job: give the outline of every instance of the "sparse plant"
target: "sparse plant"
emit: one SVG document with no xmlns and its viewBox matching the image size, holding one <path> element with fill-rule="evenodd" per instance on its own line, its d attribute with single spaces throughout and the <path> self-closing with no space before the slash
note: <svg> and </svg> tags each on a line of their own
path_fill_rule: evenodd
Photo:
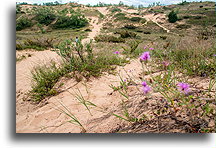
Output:
<svg viewBox="0 0 216 148">
<path fill-rule="evenodd" d="M 74 96 L 69 90 L 68 92 L 72 95 L 82 104 L 83 104 L 90 114 L 92 117 L 92 112 L 91 114 L 89 106 L 98 107 L 93 103 L 91 102 L 86 100 L 83 96 L 80 90 L 78 88 L 78 94 L 76 91 Z"/>
</svg>

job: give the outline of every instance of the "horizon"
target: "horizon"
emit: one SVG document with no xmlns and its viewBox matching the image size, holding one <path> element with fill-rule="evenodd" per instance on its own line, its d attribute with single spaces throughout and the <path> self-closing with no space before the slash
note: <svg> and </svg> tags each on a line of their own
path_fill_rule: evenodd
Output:
<svg viewBox="0 0 216 148">
<path fill-rule="evenodd" d="M 85 5 L 91 4 L 89 5 L 95 5 L 101 2 L 101 3 L 108 4 L 119 4 L 120 1 L 124 3 L 125 5 L 134 6 L 143 5 L 145 7 L 149 6 L 151 4 L 158 2 L 160 2 L 161 5 L 166 5 L 177 4 L 182 2 L 182 0 L 159 0 L 161 1 L 155 0 L 77 0 L 73 1 L 69 0 L 16 0 L 17 3 L 20 3 L 25 2 L 29 4 L 41 4 L 50 2 L 54 2 L 56 1 L 62 4 L 67 4 L 65 3 L 73 2 Z M 188 2 L 205 2 L 207 1 L 212 2 L 216 2 L 213 0 L 203 0 L 205 1 L 199 0 L 185 0 Z"/>
</svg>

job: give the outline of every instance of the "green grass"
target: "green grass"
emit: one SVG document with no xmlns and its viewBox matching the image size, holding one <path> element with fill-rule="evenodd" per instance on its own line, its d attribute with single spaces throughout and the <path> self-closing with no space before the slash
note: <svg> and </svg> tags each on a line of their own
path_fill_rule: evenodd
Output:
<svg viewBox="0 0 216 148">
<path fill-rule="evenodd" d="M 197 76 L 206 77 L 208 76 L 213 77 L 215 76 L 216 64 L 214 61 L 215 47 L 210 43 L 214 40 L 211 41 L 207 40 L 198 41 L 193 41 L 188 42 L 193 39 L 186 37 L 184 38 L 179 39 L 181 40 L 172 41 L 174 42 L 169 44 L 171 45 L 166 49 L 163 48 L 154 52 L 155 56 L 171 61 L 172 63 L 176 65 L 176 69 L 188 75 L 193 76 Z M 186 38 L 188 41 L 185 40 Z"/>
<path fill-rule="evenodd" d="M 55 63 L 52 63 L 52 65 L 48 67 L 49 66 L 44 66 L 36 68 L 33 72 L 32 70 L 32 78 L 34 82 L 31 89 L 30 94 L 32 101 L 37 102 L 41 101 L 43 99 L 48 96 L 56 95 L 57 93 L 57 92 L 53 87 L 59 79 L 67 73 L 69 72 L 66 66 L 57 67 Z"/>
</svg>

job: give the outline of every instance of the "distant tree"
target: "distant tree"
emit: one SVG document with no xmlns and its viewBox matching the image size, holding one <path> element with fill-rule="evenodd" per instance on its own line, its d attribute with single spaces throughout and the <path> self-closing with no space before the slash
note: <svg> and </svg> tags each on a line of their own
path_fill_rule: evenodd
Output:
<svg viewBox="0 0 216 148">
<path fill-rule="evenodd" d="M 168 17 L 168 21 L 171 23 L 175 23 L 178 19 L 177 14 L 173 9 L 169 14 Z"/>
<path fill-rule="evenodd" d="M 118 5 L 120 6 L 124 6 L 124 4 L 121 0 Z"/>
<path fill-rule="evenodd" d="M 25 2 L 21 2 L 16 4 L 20 5 L 27 5 L 29 3 Z"/>
<path fill-rule="evenodd" d="M 141 9 L 145 7 L 142 5 L 138 5 L 138 9 Z"/>
</svg>

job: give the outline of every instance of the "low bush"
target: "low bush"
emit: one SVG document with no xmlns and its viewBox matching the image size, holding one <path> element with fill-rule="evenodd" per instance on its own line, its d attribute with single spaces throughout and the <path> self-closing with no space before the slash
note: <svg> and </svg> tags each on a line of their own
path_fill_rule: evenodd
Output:
<svg viewBox="0 0 216 148">
<path fill-rule="evenodd" d="M 53 11 L 50 9 L 46 7 L 41 7 L 43 8 L 39 8 L 35 10 L 34 11 L 35 16 L 34 19 L 36 20 L 41 24 L 48 25 L 53 22 L 56 18 L 56 16 L 54 12 L 55 11 Z"/>
<path fill-rule="evenodd" d="M 112 13 L 117 12 L 121 12 L 122 10 L 118 8 L 114 7 L 116 8 L 112 8 L 111 11 Z"/>
<path fill-rule="evenodd" d="M 127 15 L 124 13 L 118 13 L 114 15 L 115 19 L 115 21 L 128 20 L 130 19 L 124 15 Z"/>
<path fill-rule="evenodd" d="M 132 21 L 135 22 L 139 22 L 143 19 L 140 17 L 133 17 L 129 19 Z"/>
<path fill-rule="evenodd" d="M 57 92 L 53 87 L 59 79 L 61 77 L 67 73 L 68 73 L 67 67 L 63 66 L 61 67 L 57 67 L 55 63 L 52 63 L 52 65 L 48 67 L 49 66 L 44 66 L 37 68 L 32 72 L 33 78 L 34 83 L 33 84 L 30 93 L 32 101 L 37 102 L 41 101 L 43 99 L 48 96 L 56 95 L 57 93 Z"/>
<path fill-rule="evenodd" d="M 128 29 L 136 29 L 137 27 L 131 24 L 127 24 L 122 28 L 125 29 L 123 28 Z"/>
<path fill-rule="evenodd" d="M 23 40 L 25 41 L 23 43 L 17 42 L 16 45 L 16 50 L 31 49 L 40 50 L 38 51 L 44 50 L 48 48 L 53 48 L 54 41 L 55 42 L 57 41 L 53 38 L 47 38 L 43 37 L 41 38 L 35 38 Z"/>
<path fill-rule="evenodd" d="M 31 20 L 26 17 L 22 17 L 18 19 L 16 23 L 16 30 L 19 31 L 26 28 L 31 27 L 33 24 Z"/>
<path fill-rule="evenodd" d="M 71 28 L 75 29 L 76 28 L 80 28 L 86 26 L 88 23 L 88 21 L 83 15 L 79 14 L 74 14 L 70 16 L 60 16 L 56 22 L 52 27 L 56 29 L 60 29 Z"/>
<path fill-rule="evenodd" d="M 176 26 L 176 28 L 181 29 L 187 29 L 191 27 L 191 25 L 184 24 L 180 24 Z"/>
<path fill-rule="evenodd" d="M 121 31 L 116 31 L 117 34 L 120 34 L 121 38 L 135 38 L 137 34 L 133 32 L 130 32 L 126 30 L 119 30 Z"/>
<path fill-rule="evenodd" d="M 96 42 L 109 42 L 118 43 L 125 42 L 125 40 L 123 38 L 119 37 L 117 37 L 109 35 L 101 35 L 97 36 L 94 38 Z"/>
</svg>

